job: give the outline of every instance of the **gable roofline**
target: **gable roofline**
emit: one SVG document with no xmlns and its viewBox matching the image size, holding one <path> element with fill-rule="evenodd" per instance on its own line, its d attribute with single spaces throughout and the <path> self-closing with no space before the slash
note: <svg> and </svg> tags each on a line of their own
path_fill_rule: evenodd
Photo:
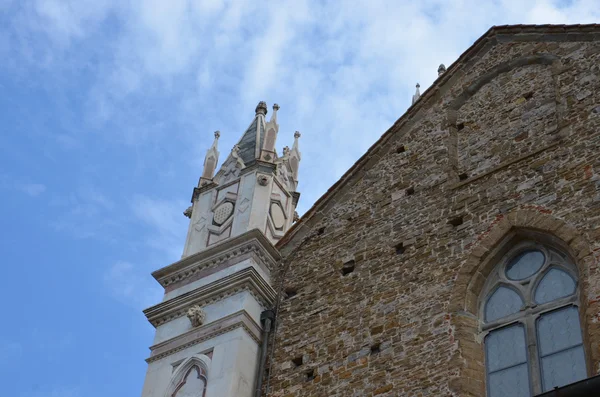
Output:
<svg viewBox="0 0 600 397">
<path fill-rule="evenodd" d="M 480 52 L 489 50 L 498 43 L 511 42 L 555 41 L 561 36 L 565 35 L 572 40 L 585 41 L 600 41 L 600 24 L 589 24 L 557 25 L 546 24 L 542 25 L 507 25 L 493 26 L 480 37 L 447 68 L 446 72 L 439 76 L 431 85 L 381 137 L 343 174 L 341 178 L 332 185 L 288 231 L 275 245 L 284 255 L 295 247 L 287 247 L 296 237 L 310 230 L 307 224 L 315 215 L 328 206 L 337 193 L 350 181 L 370 162 L 375 154 L 385 146 L 395 133 L 408 123 L 413 120 L 418 113 L 429 101 L 437 96 L 441 87 L 455 77 L 461 66 Z M 514 35 L 519 35 L 517 39 Z"/>
</svg>

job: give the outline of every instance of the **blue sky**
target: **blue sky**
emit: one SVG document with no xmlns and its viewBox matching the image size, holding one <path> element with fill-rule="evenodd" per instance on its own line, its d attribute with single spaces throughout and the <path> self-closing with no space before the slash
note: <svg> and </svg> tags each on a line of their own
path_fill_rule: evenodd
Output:
<svg viewBox="0 0 600 397">
<path fill-rule="evenodd" d="M 188 220 L 183 216 L 215 130 L 220 130 L 221 161 L 249 124 L 258 100 L 280 104 L 278 149 L 293 142 L 293 131 L 301 130 L 300 213 L 304 212 L 407 108 L 416 82 L 424 89 L 436 78 L 439 63 L 449 64 L 492 25 L 511 23 L 588 23 L 600 20 L 597 0 L 560 2 L 538 1 L 424 0 L 420 2 L 376 1 L 219 1 L 0 0 L 0 213 L 2 229 L 0 248 L 6 280 L 0 294 L 3 304 L 3 325 L 0 329 L 0 372 L 5 395 L 20 397 L 140 396 L 153 329 L 140 310 L 161 300 L 162 290 L 149 273 L 180 258 Z"/>
</svg>

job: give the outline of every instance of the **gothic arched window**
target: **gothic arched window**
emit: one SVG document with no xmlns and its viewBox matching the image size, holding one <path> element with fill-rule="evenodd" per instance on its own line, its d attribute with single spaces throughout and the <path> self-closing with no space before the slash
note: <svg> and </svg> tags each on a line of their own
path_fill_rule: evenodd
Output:
<svg viewBox="0 0 600 397">
<path fill-rule="evenodd" d="M 211 359 L 204 355 L 195 355 L 181 362 L 173 374 L 169 385 L 166 392 L 165 397 L 206 397 L 208 370 L 210 366 Z"/>
<path fill-rule="evenodd" d="M 531 242 L 524 242 L 514 247 L 498 264 L 489 276 L 483 291 L 480 313 L 482 321 L 482 330 L 484 335 L 487 393 L 488 397 L 512 396 L 517 397 L 527 397 L 586 378 L 587 374 L 578 307 L 579 298 L 577 270 L 568 257 L 559 251 Z"/>
</svg>

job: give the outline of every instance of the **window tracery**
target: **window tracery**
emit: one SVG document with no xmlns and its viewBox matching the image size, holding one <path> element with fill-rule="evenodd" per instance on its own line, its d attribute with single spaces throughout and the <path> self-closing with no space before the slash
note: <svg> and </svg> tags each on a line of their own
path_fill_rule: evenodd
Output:
<svg viewBox="0 0 600 397">
<path fill-rule="evenodd" d="M 484 288 L 480 307 L 481 329 L 484 336 L 487 392 L 489 397 L 504 396 L 532 396 L 586 378 L 587 374 L 579 315 L 579 301 L 578 280 L 576 268 L 565 254 L 555 249 L 531 242 L 522 242 L 508 252 L 490 274 Z"/>
<path fill-rule="evenodd" d="M 204 355 L 195 355 L 183 361 L 177 368 L 173 374 L 171 381 L 167 390 L 166 397 L 206 397 L 208 370 L 211 362 L 210 358 Z"/>
</svg>

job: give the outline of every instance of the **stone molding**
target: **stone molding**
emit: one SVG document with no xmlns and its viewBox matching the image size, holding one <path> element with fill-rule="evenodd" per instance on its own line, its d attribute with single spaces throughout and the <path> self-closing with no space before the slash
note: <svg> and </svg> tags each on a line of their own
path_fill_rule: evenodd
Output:
<svg viewBox="0 0 600 397">
<path fill-rule="evenodd" d="M 243 291 L 249 291 L 260 304 L 265 308 L 271 307 L 275 300 L 276 292 L 253 267 L 248 267 L 228 276 L 196 289 L 144 310 L 144 313 L 151 324 L 156 327 L 174 319 L 184 316 L 191 307 L 197 305 L 204 307 L 205 306 L 219 301 Z"/>
<path fill-rule="evenodd" d="M 514 231 L 531 229 L 557 238 L 552 244 L 563 244 L 562 249 L 569 253 L 577 266 L 581 283 L 585 283 L 586 267 L 582 264 L 591 259 L 592 250 L 586 238 L 576 229 L 563 220 L 555 217 L 550 209 L 538 206 L 523 206 L 505 214 L 499 214 L 491 224 L 488 230 L 479 235 L 476 242 L 466 247 L 470 252 L 465 261 L 461 266 L 452 291 L 449 311 L 454 312 L 461 312 L 477 314 L 477 302 L 483 285 L 482 281 L 486 279 L 494 264 L 489 259 L 494 251 L 509 234 Z"/>
<path fill-rule="evenodd" d="M 257 229 L 253 229 L 243 234 L 226 240 L 197 253 L 191 255 L 152 273 L 153 277 L 164 287 L 191 277 L 208 268 L 215 267 L 228 260 L 250 252 L 256 255 L 259 260 L 271 271 L 280 259 L 280 254 L 262 233 Z"/>
<path fill-rule="evenodd" d="M 298 192 L 291 192 L 292 196 L 293 204 L 294 208 L 296 207 L 299 200 L 301 194 Z"/>
<path fill-rule="evenodd" d="M 191 201 L 193 204 L 203 192 L 210 190 L 213 188 L 218 186 L 217 184 L 211 181 L 207 183 L 206 183 L 199 187 L 194 187 L 192 196 Z"/>
<path fill-rule="evenodd" d="M 183 334 L 150 347 L 151 353 L 150 357 L 145 360 L 149 363 L 156 361 L 190 347 L 231 331 L 241 328 L 246 331 L 251 338 L 257 343 L 260 343 L 261 337 L 261 328 L 249 315 L 246 311 L 242 310 L 200 327 L 191 330 Z"/>
</svg>

